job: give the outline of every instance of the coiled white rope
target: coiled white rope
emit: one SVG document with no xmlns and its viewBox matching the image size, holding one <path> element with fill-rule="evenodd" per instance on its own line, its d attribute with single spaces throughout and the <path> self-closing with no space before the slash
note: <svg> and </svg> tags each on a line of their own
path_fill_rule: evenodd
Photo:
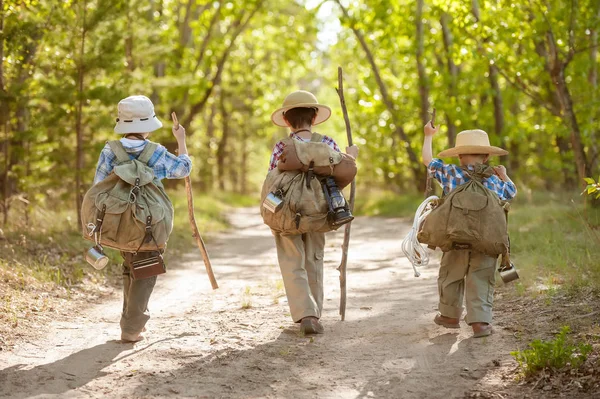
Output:
<svg viewBox="0 0 600 399">
<path fill-rule="evenodd" d="M 429 197 L 422 202 L 416 211 L 413 226 L 402 242 L 402 250 L 407 259 L 411 262 L 414 272 L 414 277 L 419 277 L 420 273 L 415 266 L 426 266 L 429 262 L 429 255 L 426 248 L 424 248 L 418 240 L 417 235 L 421 224 L 433 209 L 433 206 L 429 206 L 432 202 L 439 199 L 436 195 Z"/>
</svg>

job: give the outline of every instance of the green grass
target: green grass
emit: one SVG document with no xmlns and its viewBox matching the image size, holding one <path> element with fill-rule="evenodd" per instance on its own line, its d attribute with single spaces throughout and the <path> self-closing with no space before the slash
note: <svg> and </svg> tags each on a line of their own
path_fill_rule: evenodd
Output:
<svg viewBox="0 0 600 399">
<path fill-rule="evenodd" d="M 354 211 L 356 215 L 376 216 L 397 217 L 413 217 L 417 208 L 424 198 L 422 196 L 414 194 L 397 194 L 389 192 L 371 191 L 365 196 L 357 195 Z"/>
<path fill-rule="evenodd" d="M 543 285 L 542 289 L 554 290 L 565 287 L 572 288 L 589 286 L 596 287 L 600 286 L 600 210 L 584 206 L 582 198 L 577 195 L 542 193 L 537 193 L 530 196 L 523 196 L 515 201 L 509 214 L 509 229 L 512 248 L 513 260 L 525 285 L 531 287 Z"/>
</svg>

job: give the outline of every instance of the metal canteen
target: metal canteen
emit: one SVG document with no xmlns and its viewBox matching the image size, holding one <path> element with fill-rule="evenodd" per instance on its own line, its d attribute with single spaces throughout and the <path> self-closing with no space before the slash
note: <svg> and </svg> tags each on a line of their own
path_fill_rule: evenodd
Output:
<svg viewBox="0 0 600 399">
<path fill-rule="evenodd" d="M 87 262 L 93 267 L 98 270 L 102 270 L 108 263 L 109 259 L 103 252 L 102 247 L 98 246 L 94 246 L 87 251 L 85 257 Z"/>
<path fill-rule="evenodd" d="M 269 193 L 263 202 L 263 206 L 268 210 L 273 213 L 275 213 L 281 209 L 283 205 L 283 199 L 279 197 L 276 193 Z"/>
<path fill-rule="evenodd" d="M 514 280 L 519 279 L 519 276 L 515 267 L 513 263 L 511 262 L 509 266 L 502 266 L 499 270 L 500 275 L 504 283 L 508 283 Z"/>
</svg>

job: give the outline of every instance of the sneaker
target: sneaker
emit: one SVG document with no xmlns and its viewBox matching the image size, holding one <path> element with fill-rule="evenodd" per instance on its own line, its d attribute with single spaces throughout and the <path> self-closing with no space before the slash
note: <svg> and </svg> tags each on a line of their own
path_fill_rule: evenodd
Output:
<svg viewBox="0 0 600 399">
<path fill-rule="evenodd" d="M 314 334 L 324 334 L 324 329 L 321 323 L 318 318 L 310 316 L 311 317 L 306 317 L 301 320 L 300 329 L 301 333 L 305 335 Z"/>
</svg>

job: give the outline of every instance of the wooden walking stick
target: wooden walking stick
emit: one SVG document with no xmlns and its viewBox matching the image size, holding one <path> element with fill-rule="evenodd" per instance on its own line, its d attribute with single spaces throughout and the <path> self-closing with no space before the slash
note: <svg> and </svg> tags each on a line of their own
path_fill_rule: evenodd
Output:
<svg viewBox="0 0 600 399">
<path fill-rule="evenodd" d="M 424 196 L 426 200 L 429 197 L 433 191 L 433 189 L 431 185 L 432 178 L 428 171 L 426 171 L 427 174 L 425 191 Z M 435 129 L 434 122 L 435 124 L 436 110 L 434 107 L 432 114 L 431 122 L 431 126 Z"/>
<path fill-rule="evenodd" d="M 344 234 L 344 238 L 342 248 L 342 257 L 340 265 L 338 269 L 340 273 L 340 308 L 339 312 L 341 316 L 341 320 L 345 321 L 346 299 L 346 274 L 351 227 L 351 222 L 346 224 Z M 336 90 L 339 96 L 345 123 L 348 142 L 349 147 L 353 145 L 351 129 L 343 91 L 343 74 L 342 67 L 338 67 L 338 87 Z M 356 187 L 356 179 L 354 179 L 351 184 L 350 198 L 349 203 L 350 211 L 353 212 Z"/>
<path fill-rule="evenodd" d="M 193 236 L 200 250 L 206 269 L 209 278 L 213 289 L 219 288 L 213 272 L 210 260 L 205 244 L 199 232 L 194 212 L 194 204 L 190 177 L 186 175 L 185 179 L 186 195 L 187 193 L 188 211 L 189 219 L 192 230 Z M 179 123 L 175 112 L 172 112 L 171 116 L 173 121 L 175 130 L 179 130 Z"/>
</svg>

